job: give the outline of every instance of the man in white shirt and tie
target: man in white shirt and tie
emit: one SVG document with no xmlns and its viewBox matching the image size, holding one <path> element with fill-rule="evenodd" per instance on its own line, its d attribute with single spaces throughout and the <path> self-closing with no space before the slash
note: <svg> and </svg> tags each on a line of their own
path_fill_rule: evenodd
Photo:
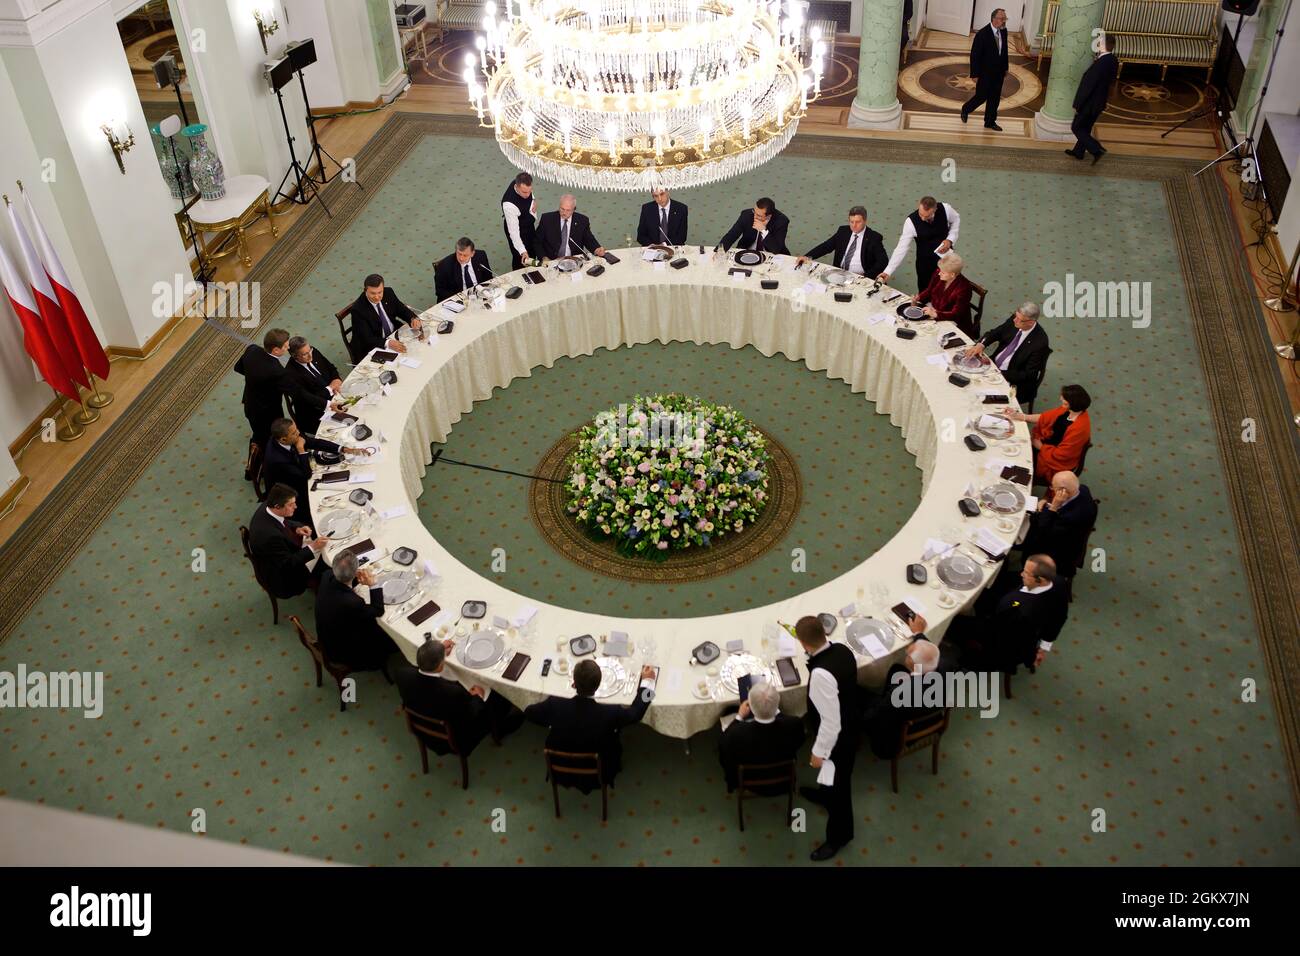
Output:
<svg viewBox="0 0 1300 956">
<path fill-rule="evenodd" d="M 800 265 L 828 254 L 833 254 L 833 261 L 838 268 L 862 276 L 874 276 L 882 270 L 886 260 L 881 234 L 867 227 L 867 210 L 861 205 L 849 208 L 847 225 L 839 228 L 835 234 L 795 260 Z"/>
<path fill-rule="evenodd" d="M 1009 384 L 1015 387 L 1017 399 L 1021 406 L 1031 410 L 1040 381 L 1043 377 L 1050 349 L 1048 336 L 1039 323 L 1039 308 L 1034 302 L 1024 302 L 1010 318 L 984 335 L 981 340 L 964 350 L 967 355 L 980 355 L 996 344 L 998 348 L 993 361 Z"/>
<path fill-rule="evenodd" d="M 398 327 L 407 323 L 413 330 L 421 330 L 421 323 L 417 314 L 400 300 L 392 288 L 386 288 L 382 275 L 372 274 L 365 278 L 363 293 L 353 304 L 350 310 L 353 330 L 352 353 L 359 359 L 375 348 L 385 348 L 399 352 L 405 352 L 406 348 L 397 338 Z"/>
<path fill-rule="evenodd" d="M 485 251 L 476 248 L 474 243 L 469 237 L 462 237 L 457 241 L 455 252 L 435 264 L 435 283 L 436 297 L 439 302 L 464 293 L 493 277 Z"/>
<path fill-rule="evenodd" d="M 643 246 L 659 244 L 675 246 L 685 244 L 687 240 L 688 208 L 682 201 L 670 199 L 669 191 L 664 186 L 656 186 L 652 191 L 652 201 L 642 205 L 637 232 L 637 242 Z"/>
</svg>

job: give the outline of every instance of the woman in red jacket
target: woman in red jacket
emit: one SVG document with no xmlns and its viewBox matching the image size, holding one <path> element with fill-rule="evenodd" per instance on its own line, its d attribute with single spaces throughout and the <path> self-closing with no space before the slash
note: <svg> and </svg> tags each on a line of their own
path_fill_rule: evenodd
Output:
<svg viewBox="0 0 1300 956">
<path fill-rule="evenodd" d="M 1077 472 L 1085 448 L 1090 442 L 1090 418 L 1087 411 L 1092 399 L 1081 385 L 1068 385 L 1061 389 L 1061 405 L 1045 412 L 1034 415 L 1008 410 L 1007 416 L 1013 420 L 1024 421 L 1032 425 L 1032 443 L 1035 450 L 1035 478 L 1050 485 L 1053 477 L 1059 471 Z"/>
<path fill-rule="evenodd" d="M 952 321 L 960 331 L 973 341 L 979 338 L 979 330 L 972 317 L 971 304 L 973 289 L 971 282 L 962 275 L 963 260 L 955 253 L 951 252 L 939 259 L 939 264 L 927 287 L 912 298 L 913 304 L 925 305 L 925 314 L 932 319 Z"/>
</svg>

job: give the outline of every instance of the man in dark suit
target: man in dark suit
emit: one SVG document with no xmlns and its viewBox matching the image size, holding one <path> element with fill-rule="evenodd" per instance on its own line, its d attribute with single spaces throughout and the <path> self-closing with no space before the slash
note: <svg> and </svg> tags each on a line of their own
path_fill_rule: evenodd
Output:
<svg viewBox="0 0 1300 956">
<path fill-rule="evenodd" d="M 818 785 L 800 787 L 800 795 L 828 809 L 826 840 L 810 854 L 813 861 L 829 860 L 854 837 L 851 778 L 860 735 L 860 712 L 856 657 L 845 644 L 831 644 L 818 617 L 804 616 L 795 623 L 795 636 L 807 654 L 809 677 L 807 722 L 814 737 L 810 765 L 818 771 Z"/>
<path fill-rule="evenodd" d="M 852 206 L 848 213 L 848 224 L 839 228 L 836 233 L 797 259 L 799 265 L 819 258 L 829 253 L 833 255 L 833 262 L 839 268 L 862 276 L 875 277 L 885 269 L 888 257 L 883 247 L 883 238 L 879 233 L 867 228 L 867 212 L 863 206 Z"/>
<path fill-rule="evenodd" d="M 404 661 L 393 674 L 404 706 L 418 715 L 447 722 L 459 753 L 467 757 L 488 733 L 498 743 L 523 724 L 523 714 L 501 694 L 493 694 L 476 684 L 467 689 L 445 671 L 445 657 L 455 646 L 452 640 L 438 641 L 429 637 L 417 651 L 415 667 Z M 445 742 L 436 738 L 426 738 L 427 745 L 440 755 L 448 752 Z"/>
<path fill-rule="evenodd" d="M 1014 674 L 1019 666 L 1033 667 L 1040 663 L 1063 627 L 1068 612 L 1063 588 L 1056 585 L 1056 564 L 1049 555 L 1033 554 L 1026 559 L 1018 582 L 999 593 L 992 588 L 977 600 L 974 616 L 959 616 L 952 621 L 944 638 L 962 645 L 964 664 L 975 670 L 991 669 Z"/>
<path fill-rule="evenodd" d="M 525 709 L 523 714 L 528 720 L 549 727 L 545 748 L 568 753 L 599 753 L 605 783 L 612 785 L 621 767 L 622 748 L 619 733 L 622 728 L 638 722 L 643 718 L 653 696 L 654 668 L 643 666 L 637 697 L 631 705 L 600 704 L 593 697 L 602 680 L 600 667 L 594 660 L 584 659 L 574 668 L 572 684 L 577 696 L 571 698 L 550 697 Z M 592 776 L 572 776 L 572 785 L 586 794 L 600 786 Z"/>
<path fill-rule="evenodd" d="M 370 274 L 364 281 L 364 291 L 353 304 L 350 312 L 353 325 L 353 348 L 357 355 L 361 356 L 376 348 L 385 348 L 399 352 L 406 352 L 405 346 L 397 340 L 396 336 L 399 325 L 406 324 L 417 330 L 422 327 L 416 313 L 402 302 L 391 288 L 386 288 L 383 277 L 377 274 Z"/>
<path fill-rule="evenodd" d="M 288 343 L 290 360 L 286 366 L 283 387 L 289 399 L 294 419 L 302 432 L 314 435 L 324 414 L 333 407 L 337 411 L 345 406 L 335 404 L 342 387 L 341 374 L 324 354 L 316 352 L 303 336 L 293 336 Z"/>
<path fill-rule="evenodd" d="M 918 614 L 911 623 L 915 638 L 908 647 L 902 662 L 892 665 L 888 671 L 883 689 L 866 711 L 864 722 L 872 752 L 878 759 L 891 760 L 899 754 L 902 727 L 906 721 L 917 719 L 933 712 L 931 708 L 916 705 L 914 696 L 910 707 L 895 703 L 895 693 L 902 681 L 911 680 L 913 674 L 927 674 L 940 668 L 940 649 L 928 640 L 923 633 L 917 633 L 916 623 L 920 620 L 922 632 L 926 623 Z"/>
<path fill-rule="evenodd" d="M 1106 151 L 1092 135 L 1092 128 L 1105 109 L 1110 88 L 1118 75 L 1119 63 L 1114 53 L 1115 37 L 1107 33 L 1102 39 L 1103 48 L 1082 77 L 1073 101 L 1075 116 L 1070 127 L 1077 141 L 1073 149 L 1066 149 L 1066 153 L 1077 159 L 1082 159 L 1085 152 L 1092 153 L 1094 165 Z"/>
<path fill-rule="evenodd" d="M 792 760 L 805 737 L 802 720 L 779 712 L 779 690 L 771 682 L 753 685 L 746 701 L 741 704 L 737 716 L 722 734 L 719 746 L 719 756 L 730 793 L 738 786 L 738 767 L 742 764 L 753 766 Z M 761 792 L 785 792 L 784 784 L 762 788 Z"/>
<path fill-rule="evenodd" d="M 265 334 L 262 348 L 250 344 L 234 366 L 234 371 L 244 376 L 243 407 L 252 432 L 252 441 L 264 450 L 268 439 L 271 422 L 284 415 L 282 399 L 285 366 L 288 356 L 289 333 L 282 329 L 271 329 Z"/>
<path fill-rule="evenodd" d="M 718 245 L 725 249 L 734 247 L 778 254 L 789 254 L 785 243 L 790 221 L 785 214 L 778 211 L 772 198 L 763 197 L 757 200 L 753 208 L 743 210 L 733 225 L 721 239 Z"/>
<path fill-rule="evenodd" d="M 975 93 L 961 108 L 961 121 L 966 123 L 970 114 L 981 105 L 985 104 L 984 128 L 1002 131 L 996 122 L 1004 78 L 1009 69 L 1008 46 L 1009 40 L 1006 28 L 1006 14 L 1003 8 L 993 10 L 990 23 L 978 31 L 972 44 L 970 59 L 970 77 L 977 82 Z"/>
<path fill-rule="evenodd" d="M 377 622 L 385 613 L 383 587 L 377 585 L 373 571 L 358 567 L 357 556 L 345 548 L 334 557 L 331 572 L 323 576 L 316 598 L 315 619 L 318 639 L 330 661 L 347 665 L 355 670 L 373 670 L 383 668 L 386 660 L 398 650 Z M 357 583 L 368 588 L 368 600 L 364 600 L 353 590 Z"/>
<path fill-rule="evenodd" d="M 351 454 L 362 453 L 362 449 L 348 447 L 344 448 L 331 441 L 303 435 L 297 425 L 289 419 L 281 418 L 273 422 L 263 465 L 263 473 L 268 487 L 275 484 L 287 485 L 294 490 L 298 501 L 297 517 L 300 522 L 314 528 L 314 522 L 310 511 L 308 489 L 312 474 L 309 451 L 344 452 Z"/>
<path fill-rule="evenodd" d="M 588 251 L 598 256 L 603 256 L 605 251 L 591 231 L 589 218 L 576 212 L 576 199 L 573 195 L 567 194 L 560 198 L 558 211 L 545 212 L 540 219 L 538 229 L 538 245 L 542 256 L 553 260 L 567 256 L 582 255 Z"/>
<path fill-rule="evenodd" d="M 654 244 L 683 245 L 687 242 L 688 208 L 683 202 L 670 200 L 668 189 L 657 185 L 652 191 L 652 201 L 642 205 L 637 231 L 637 241 L 642 247 Z"/>
<path fill-rule="evenodd" d="M 1045 369 L 1050 350 L 1048 336 L 1038 323 L 1039 309 L 1035 303 L 1025 302 L 1012 316 L 983 336 L 980 340 L 964 350 L 966 355 L 983 355 L 987 349 L 997 345 L 992 361 L 1001 371 L 1008 383 L 1016 388 L 1016 398 L 1021 405 L 1028 405 L 1035 400 L 1040 379 Z"/>
<path fill-rule="evenodd" d="M 312 528 L 290 519 L 296 509 L 297 495 L 293 488 L 283 484 L 276 484 L 271 487 L 265 502 L 259 506 L 249 522 L 250 548 L 260 576 L 275 597 L 283 599 L 297 596 L 307 590 L 311 574 L 310 566 L 329 542 L 325 537 L 312 537 Z"/>
<path fill-rule="evenodd" d="M 1038 510 L 1030 515 L 1030 524 L 1021 548 L 1026 554 L 1043 553 L 1049 555 L 1056 564 L 1058 578 L 1071 579 L 1077 571 L 1077 560 L 1096 521 L 1098 509 L 1089 488 L 1081 483 L 1074 472 L 1058 471 L 1052 478 L 1050 492 L 1039 501 Z"/>
<path fill-rule="evenodd" d="M 435 287 L 437 301 L 443 301 L 485 282 L 493 276 L 485 250 L 477 250 L 472 240 L 466 236 L 457 240 L 455 252 L 445 257 L 435 265 Z"/>
</svg>

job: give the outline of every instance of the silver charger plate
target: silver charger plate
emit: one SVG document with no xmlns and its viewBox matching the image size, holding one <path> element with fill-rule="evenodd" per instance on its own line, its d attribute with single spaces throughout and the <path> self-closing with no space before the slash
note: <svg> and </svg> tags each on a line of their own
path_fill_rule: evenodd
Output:
<svg viewBox="0 0 1300 956">
<path fill-rule="evenodd" d="M 909 305 L 903 308 L 902 313 L 904 318 L 912 320 L 918 320 L 926 317 L 923 307 L 914 305 Z"/>
<path fill-rule="evenodd" d="M 739 265 L 748 266 L 760 265 L 764 260 L 763 253 L 753 250 L 743 250 L 734 254 L 733 260 Z"/>
<path fill-rule="evenodd" d="M 982 413 L 975 421 L 973 425 L 976 431 L 985 436 L 995 439 L 1005 439 L 1014 434 L 1015 428 L 1014 423 L 1000 415 L 987 416 L 995 419 L 1004 424 L 997 426 L 989 426 L 979 421 L 989 413 Z"/>
<path fill-rule="evenodd" d="M 767 675 L 768 680 L 772 680 L 769 670 L 762 660 L 751 654 L 743 653 L 731 655 L 720 667 L 720 682 L 731 694 L 738 694 L 739 690 L 738 680 L 741 675 Z"/>
<path fill-rule="evenodd" d="M 418 575 L 410 571 L 388 571 L 377 576 L 376 581 L 383 590 L 385 605 L 394 605 L 401 604 L 409 600 L 419 588 Z"/>
<path fill-rule="evenodd" d="M 819 277 L 823 284 L 830 286 L 841 286 L 849 284 L 854 278 L 854 274 L 848 271 L 840 269 L 832 269 L 822 273 Z"/>
<path fill-rule="evenodd" d="M 481 283 L 473 288 L 473 294 L 481 300 L 490 301 L 500 297 L 504 295 L 504 289 L 484 283 Z"/>
<path fill-rule="evenodd" d="M 457 647 L 456 651 L 458 658 L 463 665 L 472 669 L 482 669 L 490 667 L 499 661 L 505 650 L 505 642 L 503 637 L 494 630 L 476 631 Z"/>
<path fill-rule="evenodd" d="M 950 554 L 939 560 L 936 566 L 937 575 L 947 586 L 960 590 L 970 590 L 978 586 L 982 579 L 982 572 L 973 559 L 963 554 Z"/>
<path fill-rule="evenodd" d="M 951 370 L 961 372 L 965 374 L 981 374 L 992 367 L 992 363 L 987 361 L 981 356 L 963 356 L 958 349 L 950 353 L 949 366 Z"/>
<path fill-rule="evenodd" d="M 850 623 L 846 631 L 846 640 L 850 647 L 860 654 L 866 656 L 872 656 L 865 646 L 865 639 L 869 636 L 873 636 L 878 639 L 887 651 L 892 649 L 894 641 L 894 632 L 884 623 L 876 619 L 867 617 L 858 619 Z"/>
<path fill-rule="evenodd" d="M 406 324 L 401 324 L 397 330 L 396 337 L 399 342 L 406 343 L 413 341 L 419 337 L 420 332 Z"/>
<path fill-rule="evenodd" d="M 360 513 L 350 510 L 338 510 L 318 521 L 318 533 L 336 540 L 342 541 L 358 533 L 361 527 L 362 517 Z"/>
<path fill-rule="evenodd" d="M 668 261 L 674 254 L 673 250 L 663 245 L 652 245 L 647 247 L 646 254 L 649 257 L 647 261 L 660 262 Z"/>
<path fill-rule="evenodd" d="M 378 448 L 369 445 L 362 453 L 348 453 L 343 456 L 345 461 L 349 464 L 365 464 L 378 452 Z"/>
<path fill-rule="evenodd" d="M 344 397 L 351 398 L 364 398 L 380 390 L 380 383 L 375 378 L 352 378 L 342 386 L 341 392 Z"/>
<path fill-rule="evenodd" d="M 628 675 L 627 670 L 619 659 L 611 657 L 599 657 L 594 659 L 600 667 L 602 675 L 601 683 L 594 695 L 597 699 L 602 699 L 617 695 L 623 691 Z"/>
<path fill-rule="evenodd" d="M 1024 494 L 1015 484 L 1008 482 L 999 482 L 983 489 L 980 493 L 980 501 L 991 510 L 1000 514 L 1013 514 L 1018 513 L 1024 509 L 1026 502 Z"/>
<path fill-rule="evenodd" d="M 565 273 L 571 273 L 579 270 L 582 266 L 582 261 L 574 257 L 570 256 L 555 260 L 554 266 L 558 272 Z"/>
</svg>

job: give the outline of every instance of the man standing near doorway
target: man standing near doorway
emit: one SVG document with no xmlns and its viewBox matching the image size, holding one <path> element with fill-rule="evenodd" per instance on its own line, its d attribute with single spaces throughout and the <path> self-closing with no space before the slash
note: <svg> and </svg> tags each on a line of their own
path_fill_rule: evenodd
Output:
<svg viewBox="0 0 1300 956">
<path fill-rule="evenodd" d="M 984 127 L 1001 132 L 1002 128 L 997 125 L 997 113 L 1004 79 L 1009 69 L 1007 19 L 1004 8 L 996 8 L 992 14 L 990 23 L 977 32 L 971 48 L 970 76 L 976 83 L 975 95 L 962 106 L 961 119 L 965 124 L 970 114 L 983 103 L 985 107 Z"/>
</svg>

